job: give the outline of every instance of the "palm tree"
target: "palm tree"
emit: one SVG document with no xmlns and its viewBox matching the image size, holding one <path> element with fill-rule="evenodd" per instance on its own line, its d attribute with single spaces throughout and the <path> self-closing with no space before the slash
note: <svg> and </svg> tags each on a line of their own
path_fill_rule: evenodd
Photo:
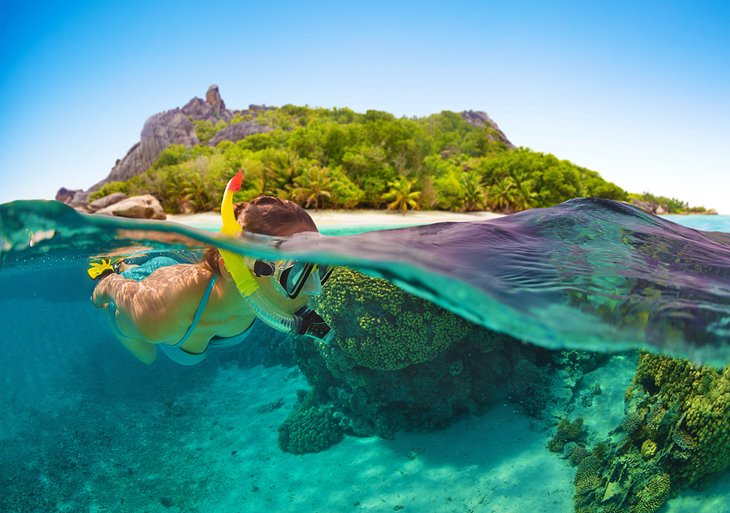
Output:
<svg viewBox="0 0 730 513">
<path fill-rule="evenodd" d="M 512 177 L 515 184 L 515 210 L 526 210 L 536 206 L 538 197 L 537 193 L 532 190 L 533 183 L 531 179 L 526 179 L 524 173 L 522 174 L 513 174 Z"/>
<path fill-rule="evenodd" d="M 514 207 L 516 190 L 514 180 L 510 177 L 508 177 L 498 182 L 497 182 L 490 187 L 488 193 L 488 202 L 493 209 L 500 211 L 511 211 Z"/>
<path fill-rule="evenodd" d="M 462 206 L 465 211 L 474 211 L 481 210 L 485 207 L 486 191 L 484 186 L 480 181 L 478 173 L 472 171 L 462 175 L 462 180 L 461 180 L 464 193 L 462 201 Z"/>
<path fill-rule="evenodd" d="M 410 208 L 417 210 L 419 209 L 418 198 L 419 200 L 422 191 L 413 191 L 412 189 L 415 184 L 415 180 L 409 180 L 402 175 L 398 180 L 387 183 L 390 188 L 389 192 L 382 194 L 382 199 L 390 202 L 387 208 L 390 210 L 400 210 L 403 214 Z"/>
<path fill-rule="evenodd" d="M 324 202 L 331 197 L 331 188 L 333 180 L 328 174 L 328 169 L 314 165 L 309 167 L 300 175 L 293 179 L 296 186 L 291 193 L 293 198 L 299 203 L 303 203 L 305 208 L 310 208 L 312 205 L 317 210 L 326 203 Z"/>
<path fill-rule="evenodd" d="M 532 184 L 529 180 L 518 183 L 516 187 L 515 202 L 515 208 L 518 210 L 526 210 L 536 206 L 538 197 L 537 193 L 532 190 Z"/>
<path fill-rule="evenodd" d="M 297 154 L 290 150 L 279 150 L 274 152 L 268 158 L 264 160 L 264 164 L 270 176 L 276 180 L 279 189 L 284 189 L 293 185 L 296 175 L 302 164 Z"/>
</svg>

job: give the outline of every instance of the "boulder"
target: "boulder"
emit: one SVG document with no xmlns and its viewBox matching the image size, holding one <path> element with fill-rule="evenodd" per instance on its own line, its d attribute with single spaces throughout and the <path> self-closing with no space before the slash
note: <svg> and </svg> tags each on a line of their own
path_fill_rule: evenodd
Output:
<svg viewBox="0 0 730 513">
<path fill-rule="evenodd" d="M 108 176 L 91 187 L 87 193 L 97 190 L 105 184 L 114 181 L 125 181 L 134 176 L 144 173 L 159 157 L 162 151 L 171 144 L 177 144 L 189 147 L 200 144 L 195 132 L 193 121 L 209 121 L 214 124 L 221 120 L 229 122 L 238 111 L 231 111 L 226 108 L 217 85 L 211 85 L 208 89 L 205 100 L 195 97 L 184 106 L 156 114 L 147 119 L 141 133 L 140 141 L 133 145 L 122 159 L 118 159 Z M 248 127 L 240 127 L 228 132 L 238 139 L 267 129 L 252 125 Z M 64 188 L 58 192 L 66 191 L 62 197 L 67 197 L 70 191 Z M 226 137 L 220 137 L 219 141 Z"/>
<path fill-rule="evenodd" d="M 88 211 L 88 197 L 91 194 L 80 189 L 68 189 L 62 186 L 57 192 L 55 196 L 55 200 L 63 203 L 85 212 Z"/>
<path fill-rule="evenodd" d="M 55 200 L 66 204 L 70 204 L 74 197 L 77 192 L 81 192 L 81 190 L 76 190 L 68 189 L 62 186 L 57 192 L 55 196 Z"/>
<path fill-rule="evenodd" d="M 270 127 L 256 123 L 255 121 L 245 121 L 233 124 L 217 132 L 213 138 L 208 143 L 209 146 L 215 146 L 223 140 L 228 140 L 234 142 L 253 134 L 261 133 L 271 131 Z"/>
<path fill-rule="evenodd" d="M 104 208 L 123 200 L 127 198 L 127 195 L 121 192 L 116 192 L 105 196 L 94 201 L 89 204 L 89 209 L 93 211 L 97 211 Z"/>
<path fill-rule="evenodd" d="M 153 195 L 143 195 L 139 196 L 133 196 L 110 205 L 95 212 L 97 214 L 132 218 L 151 219 L 162 220 L 166 219 L 166 215 L 159 201 Z"/>
</svg>

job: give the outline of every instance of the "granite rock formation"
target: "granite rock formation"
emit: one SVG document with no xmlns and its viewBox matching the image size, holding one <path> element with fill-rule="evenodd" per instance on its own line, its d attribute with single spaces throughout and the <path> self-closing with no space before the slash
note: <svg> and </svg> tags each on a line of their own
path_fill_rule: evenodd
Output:
<svg viewBox="0 0 730 513">
<path fill-rule="evenodd" d="M 513 149 L 515 147 L 498 126 L 488 115 L 485 111 L 477 111 L 469 110 L 461 112 L 461 117 L 471 125 L 481 128 L 488 128 L 492 130 L 491 138 L 492 138 L 503 143 L 509 148 Z"/>
<path fill-rule="evenodd" d="M 270 127 L 258 124 L 254 121 L 243 121 L 228 126 L 219 131 L 208 143 L 209 146 L 215 146 L 219 143 L 224 140 L 235 142 L 250 135 L 270 131 Z"/>
<path fill-rule="evenodd" d="M 230 122 L 238 112 L 227 109 L 217 85 L 210 85 L 204 100 L 198 97 L 193 98 L 185 106 L 156 114 L 147 119 L 141 133 L 140 141 L 133 145 L 124 157 L 118 160 L 108 176 L 94 185 L 87 191 L 69 191 L 65 189 L 59 190 L 60 202 L 79 205 L 87 201 L 89 193 L 112 181 L 123 181 L 145 172 L 156 161 L 163 150 L 171 144 L 179 144 L 185 146 L 193 146 L 201 143 L 196 136 L 194 121 L 207 121 L 213 123 L 220 121 Z M 216 136 L 214 145 L 223 140 L 238 140 L 248 135 L 270 130 L 250 120 L 242 124 L 233 125 L 225 134 Z"/>
</svg>

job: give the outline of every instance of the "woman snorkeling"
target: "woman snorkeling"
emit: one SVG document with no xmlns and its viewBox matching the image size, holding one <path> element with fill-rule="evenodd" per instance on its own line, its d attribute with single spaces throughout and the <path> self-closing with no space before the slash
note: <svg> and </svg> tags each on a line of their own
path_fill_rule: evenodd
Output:
<svg viewBox="0 0 730 513">
<path fill-rule="evenodd" d="M 93 292 L 92 301 L 98 307 L 107 309 L 117 337 L 128 350 L 143 363 L 150 364 L 155 361 L 158 347 L 177 363 L 191 365 L 201 361 L 211 347 L 228 347 L 244 341 L 255 318 L 281 331 L 326 339 L 330 329 L 316 313 L 306 307 L 309 296 L 319 293 L 329 274 L 330 269 L 296 261 L 274 262 L 258 260 L 215 248 L 207 248 L 202 262 L 187 264 L 177 262 L 167 257 L 152 258 L 138 267 L 119 273 L 109 271 L 103 276 Z M 264 196 L 247 203 L 232 205 L 233 192 L 239 188 L 241 178 L 240 173 L 229 182 L 222 203 L 223 232 L 229 235 L 248 233 L 273 236 L 288 236 L 304 232 L 318 232 L 315 223 L 303 209 L 291 201 Z"/>
</svg>

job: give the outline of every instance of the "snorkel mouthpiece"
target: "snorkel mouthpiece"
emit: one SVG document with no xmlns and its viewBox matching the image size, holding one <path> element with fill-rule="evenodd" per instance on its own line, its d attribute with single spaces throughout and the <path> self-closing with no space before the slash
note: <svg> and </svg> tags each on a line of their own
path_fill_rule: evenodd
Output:
<svg viewBox="0 0 730 513">
<path fill-rule="evenodd" d="M 331 328 L 317 312 L 304 305 L 296 314 L 301 320 L 301 325 L 297 334 L 313 338 L 327 346 L 334 337 L 334 332 Z"/>
</svg>

